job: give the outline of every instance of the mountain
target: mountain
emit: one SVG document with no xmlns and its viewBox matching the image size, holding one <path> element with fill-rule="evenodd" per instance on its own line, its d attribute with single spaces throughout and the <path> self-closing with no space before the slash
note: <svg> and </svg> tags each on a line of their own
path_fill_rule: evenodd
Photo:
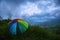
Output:
<svg viewBox="0 0 60 40">
<path fill-rule="evenodd" d="M 60 19 L 58 18 L 56 19 L 44 22 L 36 22 L 32 23 L 31 21 L 31 24 L 36 25 L 48 26 L 57 25 L 55 24 L 60 24 Z"/>
</svg>

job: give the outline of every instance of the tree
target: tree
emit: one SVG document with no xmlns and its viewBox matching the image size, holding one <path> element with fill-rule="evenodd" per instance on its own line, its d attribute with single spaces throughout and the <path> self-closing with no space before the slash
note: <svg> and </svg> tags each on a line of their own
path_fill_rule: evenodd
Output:
<svg viewBox="0 0 60 40">
<path fill-rule="evenodd" d="M 0 20 L 2 20 L 2 17 L 0 15 Z"/>
<path fill-rule="evenodd" d="M 12 16 L 12 14 L 10 13 L 8 13 L 8 19 L 11 20 Z"/>
</svg>

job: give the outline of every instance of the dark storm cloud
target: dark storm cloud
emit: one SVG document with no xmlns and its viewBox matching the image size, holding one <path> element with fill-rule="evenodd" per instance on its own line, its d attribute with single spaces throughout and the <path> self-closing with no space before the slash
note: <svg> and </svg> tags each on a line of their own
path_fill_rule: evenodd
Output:
<svg viewBox="0 0 60 40">
<path fill-rule="evenodd" d="M 56 6 L 60 6 L 60 0 L 55 0 Z"/>
<path fill-rule="evenodd" d="M 7 2 L 19 4 L 20 3 L 24 3 L 28 1 L 29 2 L 35 2 L 40 0 L 3 0 Z"/>
<path fill-rule="evenodd" d="M 56 0 L 58 4 L 60 4 L 60 0 Z"/>
<path fill-rule="evenodd" d="M 32 21 L 33 22 L 42 22 L 56 18 L 55 15 L 56 14 L 58 18 L 59 16 L 59 14 L 60 12 L 58 12 L 58 10 L 60 11 L 59 8 L 60 9 L 58 6 L 56 8 L 55 5 L 56 2 L 56 5 L 59 5 L 59 1 L 55 0 L 57 1 L 54 3 L 54 1 L 48 0 L 44 1 L 46 0 L 41 1 L 43 0 L 0 0 L 0 16 L 2 16 L 4 18 L 8 18 L 10 15 L 12 19 L 12 16 L 14 20 L 15 16 L 17 18 L 22 18 L 28 20 L 30 23 Z M 55 12 L 56 10 L 57 12 Z M 36 3 L 37 3 L 37 4 L 36 5 Z M 40 4 L 41 4 L 41 5 L 40 6 Z M 37 7 L 37 5 L 38 5 L 38 6 Z M 39 7 L 41 8 L 38 8 Z M 24 11 L 24 9 L 25 9 L 25 10 Z M 37 12 L 37 10 L 38 10 L 38 11 Z M 24 13 L 21 13 L 22 12 Z M 41 12 L 43 13 L 40 13 Z M 35 13 L 36 13 L 36 14 L 35 15 Z M 26 16 L 27 15 L 29 16 Z M 31 18 L 31 16 L 32 16 L 32 17 Z M 34 17 L 33 18 L 33 16 L 34 16 Z M 29 20 L 30 20 L 30 21 L 29 21 Z"/>
<path fill-rule="evenodd" d="M 7 2 L 14 3 L 18 3 L 16 4 L 27 2 L 24 0 L 6 0 Z"/>
<path fill-rule="evenodd" d="M 2 0 L 0 0 L 0 1 L 1 1 Z"/>
<path fill-rule="evenodd" d="M 27 1 L 34 2 L 41 1 L 39 0 L 29 0 Z"/>
</svg>

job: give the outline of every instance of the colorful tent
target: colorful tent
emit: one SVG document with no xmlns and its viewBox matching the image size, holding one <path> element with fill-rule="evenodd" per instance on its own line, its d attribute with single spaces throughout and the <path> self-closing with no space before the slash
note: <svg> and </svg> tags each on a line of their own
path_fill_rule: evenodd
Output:
<svg viewBox="0 0 60 40">
<path fill-rule="evenodd" d="M 9 23 L 9 29 L 10 33 L 17 35 L 16 34 L 25 32 L 28 28 L 28 24 L 25 20 L 19 19 L 15 19 L 10 22 Z"/>
</svg>

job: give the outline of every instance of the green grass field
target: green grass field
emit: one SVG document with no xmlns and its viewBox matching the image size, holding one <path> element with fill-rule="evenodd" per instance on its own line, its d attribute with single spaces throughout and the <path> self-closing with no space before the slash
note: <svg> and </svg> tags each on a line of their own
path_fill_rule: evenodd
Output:
<svg viewBox="0 0 60 40">
<path fill-rule="evenodd" d="M 9 33 L 8 28 L 8 22 L 11 20 L 3 20 L 1 21 L 0 22 L 0 40 L 60 40 L 60 26 L 58 25 L 54 25 L 54 27 L 47 28 L 47 27 L 38 26 L 34 25 L 30 25 L 27 31 L 22 34 L 18 35 L 13 35 Z M 57 28 L 57 29 L 56 30 L 56 28 Z"/>
</svg>

